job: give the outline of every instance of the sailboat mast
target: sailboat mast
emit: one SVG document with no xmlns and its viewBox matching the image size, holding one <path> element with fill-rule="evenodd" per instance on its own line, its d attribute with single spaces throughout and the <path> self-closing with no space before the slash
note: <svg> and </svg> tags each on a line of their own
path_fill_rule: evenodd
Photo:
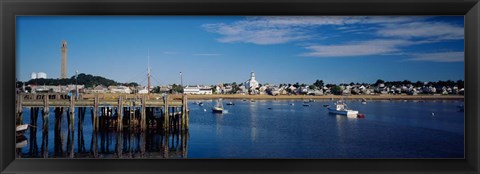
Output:
<svg viewBox="0 0 480 174">
<path fill-rule="evenodd" d="M 147 76 L 148 82 L 147 87 L 148 99 L 150 96 L 150 63 L 149 58 L 150 60 L 149 52 L 149 48 L 148 50 L 148 65 L 147 72 L 148 72 Z"/>
</svg>

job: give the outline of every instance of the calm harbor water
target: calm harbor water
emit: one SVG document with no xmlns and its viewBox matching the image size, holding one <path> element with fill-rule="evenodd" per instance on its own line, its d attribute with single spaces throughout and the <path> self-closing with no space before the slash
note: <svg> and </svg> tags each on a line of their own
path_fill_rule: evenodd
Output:
<svg viewBox="0 0 480 174">
<path fill-rule="evenodd" d="M 365 114 L 367 118 L 353 118 L 345 116 L 329 114 L 323 104 L 333 105 L 332 101 L 326 100 L 311 102 L 309 107 L 303 106 L 303 100 L 259 100 L 255 102 L 236 100 L 223 100 L 224 103 L 232 101 L 235 105 L 223 105 L 229 112 L 225 114 L 213 114 L 210 108 L 215 105 L 215 100 L 196 100 L 203 102 L 203 106 L 196 105 L 193 101 L 189 101 L 190 113 L 190 131 L 165 135 L 159 132 L 151 131 L 142 134 L 125 132 L 121 135 L 111 132 L 92 133 L 90 111 L 86 115 L 83 130 L 78 130 L 76 115 L 74 132 L 69 132 L 65 115 L 63 119 L 61 132 L 54 132 L 54 116 L 52 108 L 49 121 L 49 131 L 45 134 L 41 128 L 43 124 L 39 114 L 36 133 L 31 127 L 25 134 L 28 144 L 16 151 L 20 158 L 39 158 L 43 157 L 78 158 L 464 158 L 464 112 L 460 112 L 457 106 L 463 103 L 462 101 L 448 101 L 444 100 L 428 101 L 368 101 L 366 105 L 358 101 L 347 101 L 348 106 Z M 30 109 L 25 109 L 23 115 L 24 123 L 30 123 Z"/>
</svg>

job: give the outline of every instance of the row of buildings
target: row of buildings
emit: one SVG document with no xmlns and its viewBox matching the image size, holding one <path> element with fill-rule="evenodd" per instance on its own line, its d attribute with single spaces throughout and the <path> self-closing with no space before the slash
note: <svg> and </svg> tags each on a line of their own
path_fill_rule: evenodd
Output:
<svg viewBox="0 0 480 174">
<path fill-rule="evenodd" d="M 375 94 L 404 94 L 408 95 L 429 94 L 460 94 L 460 95 L 464 94 L 464 88 L 460 88 L 457 86 L 438 86 L 436 87 L 426 84 L 422 86 L 415 86 L 412 84 L 397 86 L 386 86 L 385 84 L 381 83 L 375 86 L 373 85 L 354 85 L 324 86 L 320 87 L 301 85 L 270 85 L 268 84 L 262 85 L 256 80 L 254 71 L 250 73 L 250 79 L 238 85 L 215 85 L 211 86 L 205 85 L 201 85 L 187 86 L 183 87 L 183 93 L 191 95 L 231 94 L 270 95 L 327 95 L 331 94 L 342 95 L 351 95 L 362 94 L 366 95 Z M 100 85 L 86 89 L 84 85 L 51 86 L 47 86 L 29 86 L 29 92 L 35 93 L 42 92 L 70 92 L 78 89 L 82 93 L 137 93 L 144 94 L 148 93 L 147 87 L 139 86 L 135 87 L 123 86 L 106 86 Z M 161 93 L 175 93 L 173 86 L 170 85 L 166 86 L 158 86 L 156 92 Z M 24 86 L 24 91 L 27 91 Z M 151 87 L 150 90 L 153 92 Z"/>
</svg>

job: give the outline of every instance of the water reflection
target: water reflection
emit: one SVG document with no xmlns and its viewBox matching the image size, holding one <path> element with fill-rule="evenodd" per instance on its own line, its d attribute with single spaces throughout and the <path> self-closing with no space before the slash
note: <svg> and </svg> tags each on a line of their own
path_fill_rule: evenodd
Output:
<svg viewBox="0 0 480 174">
<path fill-rule="evenodd" d="M 96 132 L 92 131 L 91 138 L 88 151 L 86 145 L 84 132 L 80 129 L 75 135 L 75 131 L 67 130 L 66 142 L 62 136 L 61 131 L 54 130 L 54 140 L 53 149 L 49 149 L 49 144 L 48 129 L 42 132 L 41 142 L 42 140 L 40 157 L 45 158 L 187 158 L 187 153 L 188 131 L 179 131 L 166 134 L 164 131 L 150 130 L 143 132 L 134 132 L 126 131 L 119 133 L 112 131 L 104 131 Z M 18 153 L 18 158 L 33 158 L 38 157 L 38 148 L 36 143 L 37 139 L 36 128 L 32 127 L 30 130 L 30 145 L 25 147 L 30 149 Z"/>
</svg>

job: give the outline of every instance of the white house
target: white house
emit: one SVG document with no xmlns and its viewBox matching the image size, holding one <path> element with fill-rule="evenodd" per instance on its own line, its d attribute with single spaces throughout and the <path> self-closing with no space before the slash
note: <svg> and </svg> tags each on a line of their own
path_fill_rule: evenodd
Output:
<svg viewBox="0 0 480 174">
<path fill-rule="evenodd" d="M 131 89 L 129 87 L 123 86 L 110 86 L 109 89 L 111 93 L 125 93 L 129 94 L 131 93 Z"/>
<path fill-rule="evenodd" d="M 212 88 L 210 87 L 205 87 L 207 86 L 201 87 L 197 85 L 198 86 L 191 86 L 193 87 L 187 86 L 184 88 L 184 94 L 188 94 L 201 95 L 211 95 L 212 93 Z"/>
</svg>

